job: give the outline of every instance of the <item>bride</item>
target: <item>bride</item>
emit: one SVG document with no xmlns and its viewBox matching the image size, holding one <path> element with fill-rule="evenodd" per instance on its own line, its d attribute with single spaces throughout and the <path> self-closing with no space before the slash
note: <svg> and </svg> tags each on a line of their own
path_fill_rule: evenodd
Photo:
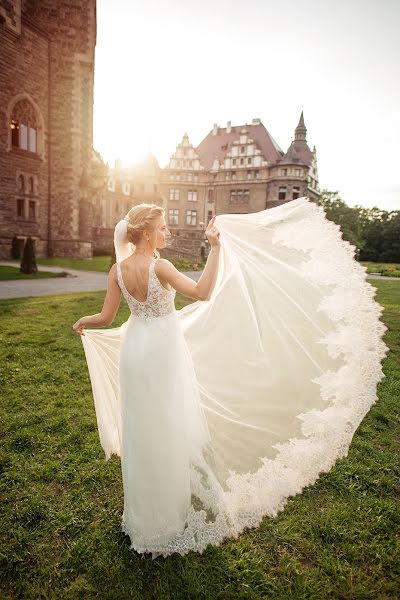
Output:
<svg viewBox="0 0 400 600">
<path fill-rule="evenodd" d="M 256 213 L 214 215 L 205 232 L 212 248 L 198 283 L 183 274 L 159 254 L 170 234 L 164 219 L 164 209 L 156 204 L 135 205 L 115 227 L 114 240 L 117 261 L 109 271 L 106 297 L 100 314 L 81 317 L 72 327 L 81 336 L 92 387 L 100 441 L 107 460 L 113 453 L 121 457 L 124 498 L 121 526 L 136 551 L 153 555 L 187 554 L 190 550 L 201 552 L 210 544 L 218 545 L 228 537 L 236 538 L 247 527 L 257 527 L 265 516 L 275 517 L 289 498 L 315 482 L 321 473 L 328 472 L 339 458 L 346 456 L 355 430 L 377 398 L 376 387 L 384 375 L 380 364 L 389 349 L 382 340 L 386 327 L 380 319 L 383 308 L 374 300 L 375 288 L 366 281 L 366 269 L 354 259 L 355 247 L 342 239 L 341 228 L 327 219 L 323 209 L 305 197 Z M 119 327 L 111 328 L 123 293 L 132 315 Z M 174 301 L 176 290 L 195 301 L 176 311 Z"/>
</svg>

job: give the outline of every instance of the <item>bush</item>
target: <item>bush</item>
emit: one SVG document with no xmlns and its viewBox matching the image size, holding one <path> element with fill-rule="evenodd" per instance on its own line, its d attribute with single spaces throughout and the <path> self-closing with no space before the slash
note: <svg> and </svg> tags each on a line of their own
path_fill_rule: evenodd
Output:
<svg viewBox="0 0 400 600">
<path fill-rule="evenodd" d="M 12 239 L 11 246 L 11 257 L 14 259 L 19 259 L 21 256 L 21 251 L 19 242 L 17 237 L 15 235 Z"/>
<path fill-rule="evenodd" d="M 36 273 L 38 269 L 37 268 L 36 260 L 35 256 L 34 243 L 31 237 L 28 237 L 25 243 L 22 258 L 20 267 L 20 271 L 26 274 Z"/>
</svg>

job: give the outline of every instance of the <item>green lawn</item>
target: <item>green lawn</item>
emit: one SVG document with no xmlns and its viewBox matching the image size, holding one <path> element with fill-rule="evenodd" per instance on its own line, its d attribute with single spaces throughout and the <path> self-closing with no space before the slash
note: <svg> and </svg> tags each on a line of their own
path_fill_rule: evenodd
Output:
<svg viewBox="0 0 400 600">
<path fill-rule="evenodd" d="M 97 256 L 90 259 L 53 258 L 49 259 L 41 258 L 37 259 L 37 263 L 43 265 L 54 265 L 62 267 L 68 267 L 76 269 L 107 272 L 109 271 L 111 264 L 111 256 Z M 183 259 L 174 259 L 170 258 L 169 260 L 176 266 L 176 268 L 182 271 L 189 271 L 193 270 L 193 262 Z M 198 260 L 198 266 L 199 270 L 203 269 L 205 264 Z"/>
<path fill-rule="evenodd" d="M 0 265 L 0 280 L 5 280 L 28 279 L 34 279 L 54 277 L 65 277 L 69 274 L 63 271 L 58 273 L 43 271 L 38 271 L 33 274 L 28 274 L 22 273 L 18 267 L 8 266 L 4 266 Z"/>
<path fill-rule="evenodd" d="M 81 340 L 70 328 L 79 316 L 99 312 L 105 292 L 17 299 L 0 301 L 2 317 L 2 340 L 0 354 L 3 400 L 1 404 L 1 500 L 0 599 L 66 599 L 139 600 L 188 599 L 232 600 L 241 599 L 398 599 L 395 576 L 396 564 L 396 532 L 399 523 L 398 500 L 400 490 L 397 469 L 399 432 L 400 359 L 400 281 L 373 281 L 378 290 L 377 300 L 385 306 L 383 318 L 389 328 L 384 338 L 391 350 L 383 362 L 386 378 L 378 385 L 379 398 L 357 430 L 347 457 L 338 461 L 332 470 L 287 503 L 285 510 L 275 518 L 265 518 L 259 528 L 247 530 L 236 540 L 228 540 L 219 547 L 209 546 L 204 553 L 154 559 L 142 556 L 129 549 L 129 539 L 120 530 L 123 499 L 120 459 L 114 456 L 106 463 L 99 441 L 90 383 Z M 127 304 L 122 302 L 114 327 L 128 318 Z M 183 299 L 178 296 L 178 309 Z"/>
<path fill-rule="evenodd" d="M 400 277 L 400 263 L 379 263 L 373 262 L 361 261 L 361 264 L 367 267 L 367 273 L 380 273 L 385 276 L 391 276 Z"/>
</svg>

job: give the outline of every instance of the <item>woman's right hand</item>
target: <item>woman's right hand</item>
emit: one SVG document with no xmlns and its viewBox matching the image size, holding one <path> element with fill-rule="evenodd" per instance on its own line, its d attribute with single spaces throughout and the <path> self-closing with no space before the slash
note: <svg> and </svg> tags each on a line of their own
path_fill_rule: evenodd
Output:
<svg viewBox="0 0 400 600">
<path fill-rule="evenodd" d="M 220 240 L 219 242 L 220 233 L 217 228 L 215 224 L 215 220 L 216 216 L 215 214 L 209 222 L 205 233 L 205 234 L 210 244 L 210 246 L 220 246 Z"/>
<path fill-rule="evenodd" d="M 72 327 L 72 328 L 77 334 L 81 335 L 85 335 L 84 331 L 85 325 L 82 321 L 84 320 L 82 318 L 77 320 Z"/>
</svg>

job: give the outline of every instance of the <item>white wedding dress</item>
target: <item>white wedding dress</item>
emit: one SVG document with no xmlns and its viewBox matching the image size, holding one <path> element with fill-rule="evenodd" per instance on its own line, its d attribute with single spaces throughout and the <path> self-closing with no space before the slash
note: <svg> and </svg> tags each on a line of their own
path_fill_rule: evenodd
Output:
<svg viewBox="0 0 400 600">
<path fill-rule="evenodd" d="M 210 301 L 197 301 L 176 312 L 174 305 L 175 291 L 164 288 L 155 274 L 155 258 L 149 262 L 148 299 L 142 303 L 130 296 L 125 287 L 117 254 L 118 281 L 132 314 L 120 328 L 86 329 L 82 340 L 92 385 L 100 440 L 107 460 L 113 453 L 121 457 L 124 494 L 123 531 L 129 535 L 132 549 L 155 556 L 194 551 L 202 552 L 209 544 L 218 545 L 226 538 L 235 538 L 247 527 L 256 527 L 265 516 L 273 517 L 284 508 L 287 499 L 315 482 L 320 474 L 330 470 L 338 458 L 345 457 L 356 429 L 377 398 L 376 385 L 384 376 L 380 363 L 388 350 L 382 338 L 387 328 L 380 319 L 383 308 L 374 301 L 375 288 L 366 281 L 366 270 L 354 258 L 355 248 L 342 239 L 340 228 L 327 219 L 322 208 L 304 197 L 258 213 L 217 215 L 221 246 L 217 280 Z"/>
</svg>

